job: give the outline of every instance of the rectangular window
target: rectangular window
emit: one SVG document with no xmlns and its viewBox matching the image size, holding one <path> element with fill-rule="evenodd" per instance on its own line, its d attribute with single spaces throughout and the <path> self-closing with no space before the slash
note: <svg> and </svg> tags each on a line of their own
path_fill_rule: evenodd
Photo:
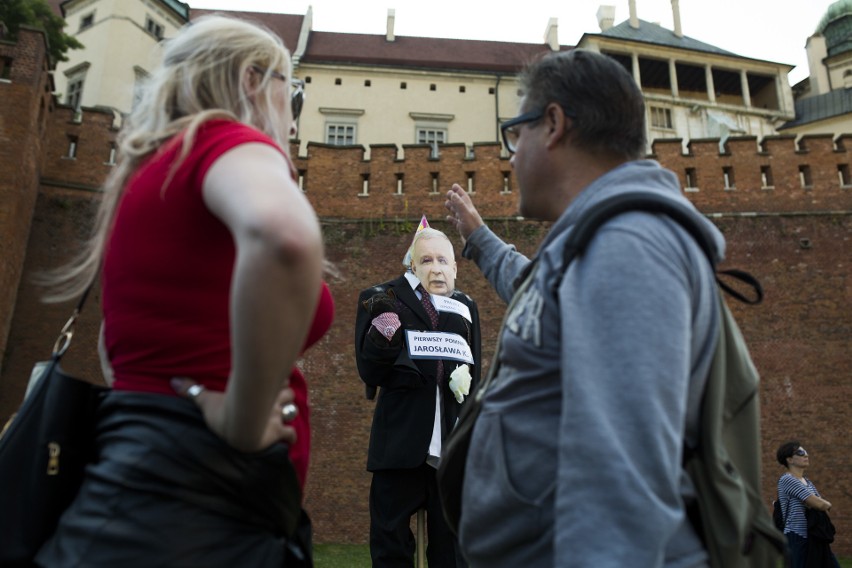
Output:
<svg viewBox="0 0 852 568">
<path fill-rule="evenodd" d="M 697 183 L 696 172 L 695 168 L 685 168 L 685 191 L 692 192 L 698 191 Z"/>
<path fill-rule="evenodd" d="M 68 84 L 68 92 L 66 96 L 66 104 L 76 110 L 79 110 L 81 106 L 81 101 L 84 82 L 84 77 L 80 76 L 74 78 L 70 78 Z"/>
<path fill-rule="evenodd" d="M 369 174 L 362 174 L 362 190 L 360 194 L 358 195 L 364 196 L 368 196 L 369 194 Z"/>
<path fill-rule="evenodd" d="M 403 195 L 404 185 L 404 174 L 400 173 L 396 173 L 396 195 Z"/>
<path fill-rule="evenodd" d="M 108 161 L 105 163 L 108 165 L 116 165 L 116 156 L 117 150 L 115 144 L 110 144 L 109 148 Z"/>
<path fill-rule="evenodd" d="M 438 157 L 438 145 L 446 143 L 447 133 L 445 129 L 435 129 L 421 128 L 417 130 L 417 144 L 429 144 L 432 148 L 431 157 L 436 158 Z"/>
<path fill-rule="evenodd" d="M 852 180 L 850 180 L 850 170 L 848 164 L 838 164 L 838 175 L 839 181 L 841 186 L 846 187 L 852 185 Z"/>
<path fill-rule="evenodd" d="M 799 172 L 800 182 L 802 187 L 807 189 L 812 187 L 812 182 L 811 171 L 810 166 L 806 165 L 800 165 L 799 168 Z"/>
<path fill-rule="evenodd" d="M 141 100 L 144 92 L 144 83 L 148 80 L 149 74 L 145 70 L 137 66 L 134 69 L 134 77 L 133 96 L 132 107 L 134 110 Z"/>
<path fill-rule="evenodd" d="M 0 60 L 0 79 L 6 80 L 10 80 L 11 76 L 12 65 L 13 61 L 12 58 L 6 57 L 2 57 Z"/>
<path fill-rule="evenodd" d="M 76 136 L 68 135 L 68 147 L 67 151 L 66 158 L 75 159 L 76 157 L 78 146 L 78 137 Z"/>
<path fill-rule="evenodd" d="M 152 35 L 159 40 L 163 38 L 164 31 L 164 27 L 149 16 L 146 20 L 146 30 Z"/>
<path fill-rule="evenodd" d="M 356 132 L 355 125 L 349 124 L 332 124 L 334 123 L 326 125 L 326 144 L 339 145 L 343 146 L 355 144 L 355 134 Z"/>
<path fill-rule="evenodd" d="M 475 173 L 473 172 L 466 172 L 467 180 L 467 186 L 466 191 L 470 194 L 475 194 L 475 189 L 474 181 Z"/>
<path fill-rule="evenodd" d="M 723 167 L 722 170 L 723 170 L 724 188 L 728 190 L 735 189 L 734 175 L 732 167 Z"/>
<path fill-rule="evenodd" d="M 774 183 L 771 168 L 771 166 L 760 166 L 761 184 L 762 189 L 769 189 L 774 188 Z"/>
<path fill-rule="evenodd" d="M 503 194 L 507 194 L 511 193 L 511 172 L 503 172 L 503 187 L 501 193 Z"/>
<path fill-rule="evenodd" d="M 305 192 L 305 187 L 307 171 L 305 170 L 298 170 L 298 186 L 301 191 Z"/>
<path fill-rule="evenodd" d="M 80 25 L 78 31 L 82 31 L 92 26 L 94 22 L 94 12 L 84 15 L 80 20 Z"/>
<path fill-rule="evenodd" d="M 658 107 L 650 106 L 651 120 L 651 126 L 655 128 L 668 129 L 672 129 L 673 126 L 670 108 Z"/>
<path fill-rule="evenodd" d="M 430 194 L 438 194 L 439 184 L 439 172 L 431 172 L 431 189 Z"/>
</svg>

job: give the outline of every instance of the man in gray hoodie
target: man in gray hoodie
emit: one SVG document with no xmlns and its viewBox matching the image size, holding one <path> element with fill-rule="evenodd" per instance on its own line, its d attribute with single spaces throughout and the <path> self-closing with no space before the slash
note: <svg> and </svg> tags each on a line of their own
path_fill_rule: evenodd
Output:
<svg viewBox="0 0 852 568">
<path fill-rule="evenodd" d="M 632 76 L 616 61 L 598 53 L 578 49 L 546 56 L 529 66 L 521 76 L 522 97 L 520 115 L 501 126 L 519 184 L 521 215 L 554 223 L 532 261 L 498 238 L 483 222 L 469 196 L 456 184 L 447 194 L 448 217 L 466 243 L 462 255 L 473 260 L 507 303 L 535 260 L 529 287 L 515 302 L 500 333 L 501 348 L 498 373 L 485 395 L 467 459 L 459 534 L 461 545 L 471 567 L 705 567 L 708 557 L 685 512 L 696 491 L 682 466 L 684 444 L 694 447 L 698 435 L 700 398 L 714 351 L 720 318 L 713 269 L 694 239 L 672 219 L 658 214 L 631 211 L 604 223 L 582 256 L 563 268 L 563 244 L 575 224 L 595 202 L 631 190 L 651 191 L 685 203 L 677 176 L 649 160 L 641 160 L 646 148 L 644 99 Z M 696 211 L 716 236 L 719 259 L 725 244 L 719 232 Z"/>
</svg>

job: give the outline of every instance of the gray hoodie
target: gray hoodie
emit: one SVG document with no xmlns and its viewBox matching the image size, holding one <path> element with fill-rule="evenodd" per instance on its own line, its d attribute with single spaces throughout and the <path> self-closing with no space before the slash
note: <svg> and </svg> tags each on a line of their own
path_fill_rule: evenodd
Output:
<svg viewBox="0 0 852 568">
<path fill-rule="evenodd" d="M 684 202 L 676 176 L 653 161 L 633 161 L 612 170 L 585 188 L 562 214 L 538 249 L 539 263 L 529 289 L 517 303 L 501 332 L 500 370 L 487 394 L 473 436 L 464 484 L 460 542 L 472 568 L 596 567 L 704 567 L 708 557 L 685 515 L 685 505 L 695 492 L 681 465 L 684 441 L 693 446 L 697 436 L 700 398 L 715 346 L 719 322 L 717 290 L 712 269 L 701 249 L 684 229 L 665 216 L 641 212 L 626 213 L 603 224 L 584 254 L 563 271 L 562 246 L 574 223 L 598 200 L 628 191 L 650 190 Z M 530 261 L 483 226 L 471 234 L 462 255 L 475 261 L 504 301 L 511 300 L 515 280 Z M 708 224 L 716 237 L 719 260 L 725 251 L 722 235 L 696 210 L 696 217 Z"/>
</svg>

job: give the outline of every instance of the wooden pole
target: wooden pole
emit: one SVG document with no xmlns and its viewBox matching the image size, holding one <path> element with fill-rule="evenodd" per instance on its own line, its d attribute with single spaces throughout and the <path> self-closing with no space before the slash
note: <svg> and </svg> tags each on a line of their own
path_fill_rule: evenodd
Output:
<svg viewBox="0 0 852 568">
<path fill-rule="evenodd" d="M 417 511 L 416 522 L 416 568 L 426 568 L 426 532 L 425 509 L 421 509 Z"/>
</svg>

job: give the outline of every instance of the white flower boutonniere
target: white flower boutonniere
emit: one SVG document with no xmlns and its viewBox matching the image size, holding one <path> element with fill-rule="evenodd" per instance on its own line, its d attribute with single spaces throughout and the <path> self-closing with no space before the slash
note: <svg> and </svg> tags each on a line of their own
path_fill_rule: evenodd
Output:
<svg viewBox="0 0 852 568">
<path fill-rule="evenodd" d="M 468 396 L 471 382 L 471 377 L 468 364 L 463 364 L 456 367 L 456 368 L 450 375 L 449 387 L 455 396 L 457 402 L 462 403 L 466 394 Z"/>
</svg>

